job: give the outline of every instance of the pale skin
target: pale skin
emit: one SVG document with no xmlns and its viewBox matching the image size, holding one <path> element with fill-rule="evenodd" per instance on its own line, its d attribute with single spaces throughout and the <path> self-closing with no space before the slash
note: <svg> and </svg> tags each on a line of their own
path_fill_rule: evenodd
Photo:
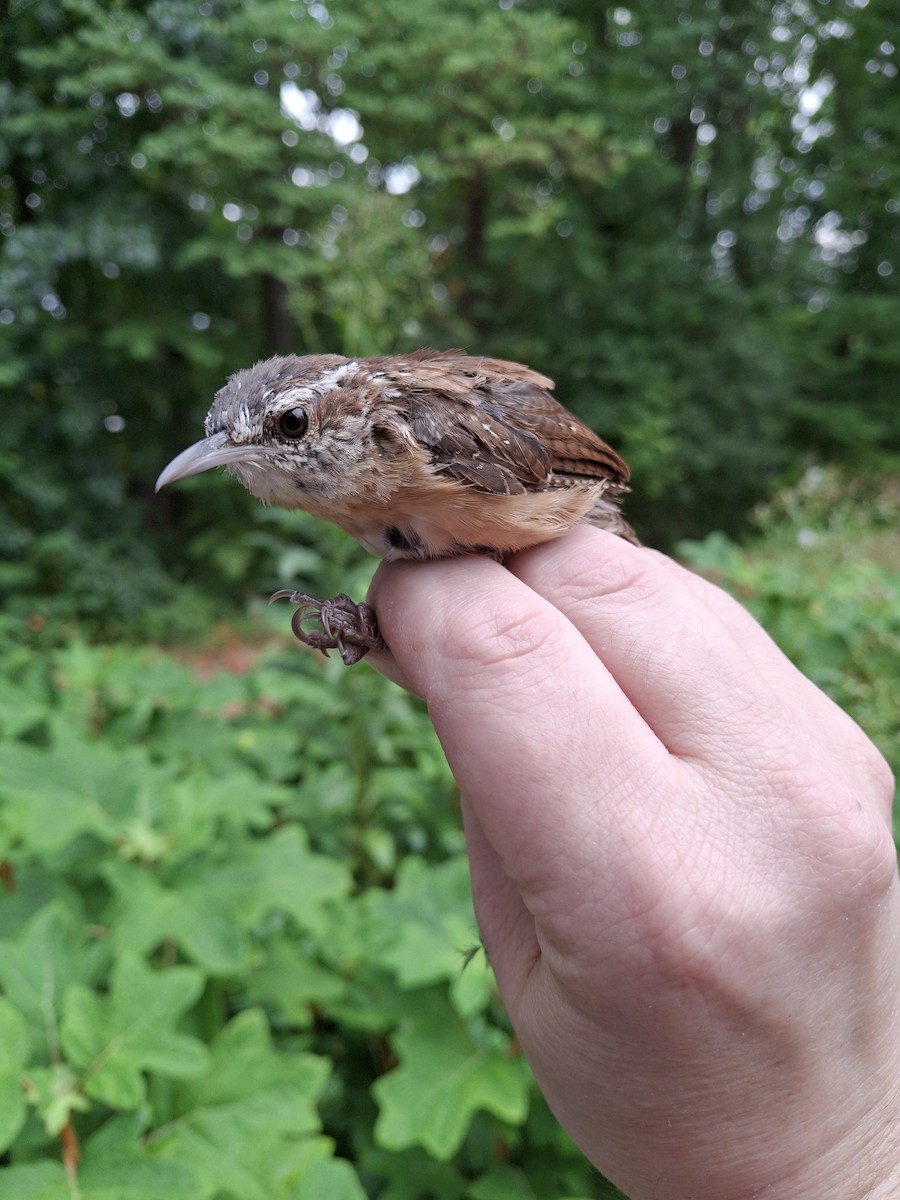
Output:
<svg viewBox="0 0 900 1200">
<path fill-rule="evenodd" d="M 887 1200 L 900 1194 L 900 888 L 890 830 L 891 774 L 859 728 L 792 666 L 745 611 L 724 593 L 663 557 L 593 528 L 583 527 L 500 564 L 484 556 L 380 566 L 369 597 L 391 651 L 371 654 L 373 666 L 423 696 L 461 791 L 477 917 L 503 999 L 540 1086 L 557 1117 L 590 1160 L 633 1200 Z"/>
</svg>

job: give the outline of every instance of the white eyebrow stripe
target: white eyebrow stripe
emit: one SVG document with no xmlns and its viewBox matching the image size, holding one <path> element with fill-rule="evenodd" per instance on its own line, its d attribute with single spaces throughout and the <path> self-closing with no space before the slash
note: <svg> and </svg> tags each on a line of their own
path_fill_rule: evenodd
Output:
<svg viewBox="0 0 900 1200">
<path fill-rule="evenodd" d="M 348 375 L 357 369 L 359 365 L 357 361 L 353 360 L 336 366 L 324 372 L 316 379 L 305 386 L 287 390 L 283 393 L 281 398 L 288 403 L 287 407 L 300 401 L 309 401 L 320 397 L 336 389 Z"/>
</svg>

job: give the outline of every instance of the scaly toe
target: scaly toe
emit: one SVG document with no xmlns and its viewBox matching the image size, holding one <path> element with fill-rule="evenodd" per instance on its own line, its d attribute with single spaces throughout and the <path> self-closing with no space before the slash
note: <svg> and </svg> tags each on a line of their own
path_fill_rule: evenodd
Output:
<svg viewBox="0 0 900 1200">
<path fill-rule="evenodd" d="M 270 597 L 269 602 L 285 597 L 298 607 L 291 620 L 291 627 L 298 640 L 328 656 L 329 650 L 337 649 L 345 665 L 352 665 L 362 659 L 370 649 L 385 649 L 385 644 L 378 629 L 376 616 L 371 607 L 364 603 L 357 603 L 344 593 L 333 598 L 320 601 L 304 593 L 282 588 Z M 320 628 L 307 629 L 303 626 L 310 620 L 318 622 Z"/>
</svg>

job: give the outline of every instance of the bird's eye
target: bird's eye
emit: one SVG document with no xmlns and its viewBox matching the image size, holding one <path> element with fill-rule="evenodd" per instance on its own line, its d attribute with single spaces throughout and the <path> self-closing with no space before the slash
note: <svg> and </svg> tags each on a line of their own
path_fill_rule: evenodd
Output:
<svg viewBox="0 0 900 1200">
<path fill-rule="evenodd" d="M 281 415 L 277 423 L 279 432 L 286 438 L 295 439 L 303 436 L 307 430 L 309 422 L 307 413 L 302 407 L 294 407 Z"/>
</svg>

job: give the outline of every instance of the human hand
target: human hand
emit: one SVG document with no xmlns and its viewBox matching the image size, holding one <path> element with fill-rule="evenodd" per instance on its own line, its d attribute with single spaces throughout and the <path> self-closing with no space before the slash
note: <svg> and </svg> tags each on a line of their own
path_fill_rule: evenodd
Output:
<svg viewBox="0 0 900 1200">
<path fill-rule="evenodd" d="M 724 593 L 655 552 L 632 547 L 604 532 L 582 528 L 500 564 L 482 557 L 381 565 L 369 594 L 392 654 L 373 655 L 373 665 L 423 696 L 461 791 L 477 916 L 503 999 L 539 1084 L 560 1121 L 594 1164 L 634 1200 L 787 1200 L 896 1196 L 900 1190 L 900 898 L 890 825 L 892 779 L 881 757 L 855 724 L 794 668 L 747 613 Z"/>
</svg>

